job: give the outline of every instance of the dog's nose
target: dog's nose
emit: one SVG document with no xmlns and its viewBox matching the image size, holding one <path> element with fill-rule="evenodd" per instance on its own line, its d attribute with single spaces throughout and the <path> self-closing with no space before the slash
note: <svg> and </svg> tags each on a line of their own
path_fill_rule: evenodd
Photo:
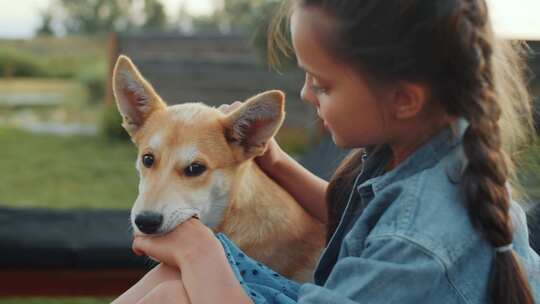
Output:
<svg viewBox="0 0 540 304">
<path fill-rule="evenodd" d="M 146 234 L 153 234 L 157 232 L 163 222 L 163 218 L 162 214 L 148 211 L 144 211 L 137 215 L 135 219 L 135 223 L 139 229 L 141 231 Z"/>
</svg>

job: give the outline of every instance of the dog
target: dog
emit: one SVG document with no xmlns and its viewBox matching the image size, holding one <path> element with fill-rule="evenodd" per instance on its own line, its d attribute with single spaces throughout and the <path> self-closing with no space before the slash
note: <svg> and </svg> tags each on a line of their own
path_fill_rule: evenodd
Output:
<svg viewBox="0 0 540 304">
<path fill-rule="evenodd" d="M 139 193 L 131 211 L 131 222 L 135 233 L 157 235 L 166 233 L 190 217 L 196 216 L 215 232 L 223 232 L 248 255 L 288 278 L 301 282 L 309 281 L 324 243 L 325 229 L 322 223 L 310 215 L 283 189 L 262 171 L 254 161 L 255 157 L 263 154 L 269 142 L 282 125 L 285 115 L 284 109 L 285 97 L 283 92 L 276 90 L 264 92 L 248 99 L 240 107 L 226 114 L 213 107 L 198 103 L 186 103 L 170 106 L 165 103 L 128 57 L 121 55 L 116 62 L 113 73 L 113 91 L 119 111 L 123 119 L 122 125 L 138 148 L 137 170 L 139 174 Z"/>
</svg>

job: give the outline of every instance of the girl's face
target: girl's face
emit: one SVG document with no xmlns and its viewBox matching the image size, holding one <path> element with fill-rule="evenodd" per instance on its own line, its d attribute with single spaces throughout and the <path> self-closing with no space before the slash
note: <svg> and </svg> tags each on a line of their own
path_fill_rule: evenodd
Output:
<svg viewBox="0 0 540 304">
<path fill-rule="evenodd" d="M 388 140 L 384 123 L 388 114 L 383 106 L 388 94 L 383 93 L 373 90 L 359 72 L 346 63 L 340 62 L 329 53 L 324 45 L 324 35 L 331 35 L 332 25 L 332 20 L 319 9 L 315 7 L 296 7 L 291 19 L 291 31 L 293 44 L 299 65 L 306 73 L 305 82 L 301 92 L 301 98 L 315 107 L 319 116 L 324 122 L 325 127 L 329 130 L 336 145 L 343 148 L 352 148 L 384 143 Z"/>
</svg>

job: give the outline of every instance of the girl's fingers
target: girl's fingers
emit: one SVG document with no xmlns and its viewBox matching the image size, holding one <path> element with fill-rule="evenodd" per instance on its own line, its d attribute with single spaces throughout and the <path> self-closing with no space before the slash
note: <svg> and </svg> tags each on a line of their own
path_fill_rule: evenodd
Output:
<svg viewBox="0 0 540 304">
<path fill-rule="evenodd" d="M 234 110 L 235 109 L 242 105 L 242 102 L 240 101 L 236 101 L 232 103 L 230 107 L 230 108 Z"/>
<path fill-rule="evenodd" d="M 141 256 L 146 255 L 143 248 L 144 248 L 144 243 L 143 245 L 144 240 L 139 237 L 136 237 L 133 241 L 132 246 L 132 250 L 137 256 Z"/>
<path fill-rule="evenodd" d="M 216 109 L 224 113 L 227 113 L 227 109 L 229 108 L 229 105 L 225 104 L 223 104 L 221 105 Z"/>
<path fill-rule="evenodd" d="M 145 255 L 144 252 L 133 246 L 132 249 L 133 253 L 138 256 L 141 256 Z"/>
<path fill-rule="evenodd" d="M 226 114 L 231 112 L 237 108 L 241 106 L 242 102 L 238 101 L 236 101 L 231 104 L 224 104 L 220 105 L 217 109 L 223 113 Z"/>
</svg>

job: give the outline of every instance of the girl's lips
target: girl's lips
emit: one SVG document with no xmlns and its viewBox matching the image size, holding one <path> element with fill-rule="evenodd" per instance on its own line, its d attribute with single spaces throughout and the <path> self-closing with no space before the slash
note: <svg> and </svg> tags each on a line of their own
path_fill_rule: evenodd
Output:
<svg viewBox="0 0 540 304">
<path fill-rule="evenodd" d="M 328 125 L 324 119 L 320 114 L 320 108 L 317 108 L 316 111 L 317 111 L 317 115 L 322 122 L 325 128 L 328 128 Z"/>
</svg>

